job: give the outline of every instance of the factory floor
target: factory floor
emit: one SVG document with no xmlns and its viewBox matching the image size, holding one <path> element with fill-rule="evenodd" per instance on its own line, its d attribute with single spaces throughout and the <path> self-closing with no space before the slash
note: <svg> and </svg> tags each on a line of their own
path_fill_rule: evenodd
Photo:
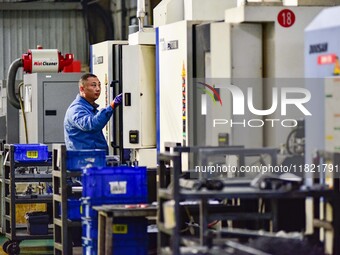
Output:
<svg viewBox="0 0 340 255">
<path fill-rule="evenodd" d="M 53 240 L 28 240 L 20 243 L 20 254 L 30 255 L 37 254 L 45 254 L 43 255 L 53 254 Z M 1 235 L 0 238 L 0 255 L 3 255 L 8 254 L 3 251 L 2 247 L 3 243 L 8 239 L 3 235 Z"/>
<path fill-rule="evenodd" d="M 44 255 L 48 255 L 53 254 L 53 240 L 27 240 L 20 243 L 20 255 L 40 255 L 38 254 Z M 8 254 L 3 251 L 2 247 L 3 243 L 8 239 L 3 235 L 0 235 L 0 255 L 3 255 Z M 81 255 L 82 251 L 81 247 L 75 247 L 73 251 L 73 255 Z"/>
</svg>

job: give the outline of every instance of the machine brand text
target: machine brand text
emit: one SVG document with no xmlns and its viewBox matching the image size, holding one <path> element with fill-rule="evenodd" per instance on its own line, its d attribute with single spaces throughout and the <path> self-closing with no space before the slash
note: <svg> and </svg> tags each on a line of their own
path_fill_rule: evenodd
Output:
<svg viewBox="0 0 340 255">
<path fill-rule="evenodd" d="M 39 61 L 36 61 L 32 64 L 35 66 L 55 66 L 59 64 L 56 62 Z"/>
<path fill-rule="evenodd" d="M 318 43 L 320 44 L 316 44 L 310 45 L 309 51 L 309 55 L 310 54 L 316 53 L 327 52 L 328 48 L 328 43 Z"/>
</svg>

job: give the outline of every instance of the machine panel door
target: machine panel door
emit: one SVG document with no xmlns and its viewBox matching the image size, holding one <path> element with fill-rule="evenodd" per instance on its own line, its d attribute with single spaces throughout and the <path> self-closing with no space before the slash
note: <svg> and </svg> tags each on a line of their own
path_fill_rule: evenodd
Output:
<svg viewBox="0 0 340 255">
<path fill-rule="evenodd" d="M 74 81 L 67 81 L 63 82 L 44 82 L 44 91 L 43 122 L 43 138 L 44 136 L 43 143 L 64 143 L 64 131 L 63 124 L 65 113 L 68 107 L 75 98 L 78 92 L 78 82 Z"/>
</svg>

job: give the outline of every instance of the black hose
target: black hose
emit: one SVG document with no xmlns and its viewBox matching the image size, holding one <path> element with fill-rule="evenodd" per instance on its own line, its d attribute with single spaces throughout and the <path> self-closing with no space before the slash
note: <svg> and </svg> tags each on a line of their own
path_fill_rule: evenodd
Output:
<svg viewBox="0 0 340 255">
<path fill-rule="evenodd" d="M 23 67 L 23 62 L 21 58 L 19 58 L 14 61 L 10 65 L 7 77 L 7 97 L 11 105 L 18 109 L 20 109 L 20 104 L 19 100 L 16 95 L 15 86 L 16 77 L 17 71 L 20 67 Z"/>
<path fill-rule="evenodd" d="M 85 28 L 86 38 L 88 42 L 86 45 L 86 56 L 88 57 L 87 62 L 87 64 L 90 60 L 91 56 L 89 56 L 89 53 L 88 44 L 91 44 L 90 41 L 91 41 L 90 38 L 89 24 L 88 15 L 88 9 L 87 4 L 88 0 L 82 0 L 81 3 L 83 11 L 83 15 Z"/>
<path fill-rule="evenodd" d="M 85 27 L 87 35 L 87 39 L 90 45 L 100 42 L 104 40 L 110 40 L 114 39 L 114 29 L 113 22 L 111 14 L 104 9 L 100 4 L 96 3 L 90 3 L 89 0 L 82 0 L 81 2 L 83 10 L 83 15 L 85 23 Z M 105 29 L 105 37 L 100 37 L 101 34 L 97 33 L 96 27 L 104 25 Z M 96 23 L 100 21 L 100 24 Z"/>
<path fill-rule="evenodd" d="M 96 16 L 101 18 L 106 30 L 105 40 L 110 40 L 114 39 L 114 30 L 112 18 L 108 12 L 100 5 L 98 3 L 94 3 L 96 4 L 91 5 L 91 10 L 93 10 L 96 14 Z"/>
<path fill-rule="evenodd" d="M 125 20 L 128 15 L 127 14 L 127 10 L 125 1 L 121 1 L 121 7 L 122 11 L 121 20 L 121 38 L 122 40 L 126 40 L 128 37 L 126 35 L 126 20 Z"/>
</svg>

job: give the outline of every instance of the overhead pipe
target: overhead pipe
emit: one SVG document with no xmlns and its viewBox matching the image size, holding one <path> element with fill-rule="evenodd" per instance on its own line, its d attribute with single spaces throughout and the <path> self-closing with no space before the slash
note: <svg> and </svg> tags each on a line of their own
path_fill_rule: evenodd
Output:
<svg viewBox="0 0 340 255">
<path fill-rule="evenodd" d="M 143 31 L 144 26 L 145 10 L 145 0 L 137 0 L 137 15 L 136 15 L 138 19 L 139 23 L 139 31 Z"/>
</svg>

